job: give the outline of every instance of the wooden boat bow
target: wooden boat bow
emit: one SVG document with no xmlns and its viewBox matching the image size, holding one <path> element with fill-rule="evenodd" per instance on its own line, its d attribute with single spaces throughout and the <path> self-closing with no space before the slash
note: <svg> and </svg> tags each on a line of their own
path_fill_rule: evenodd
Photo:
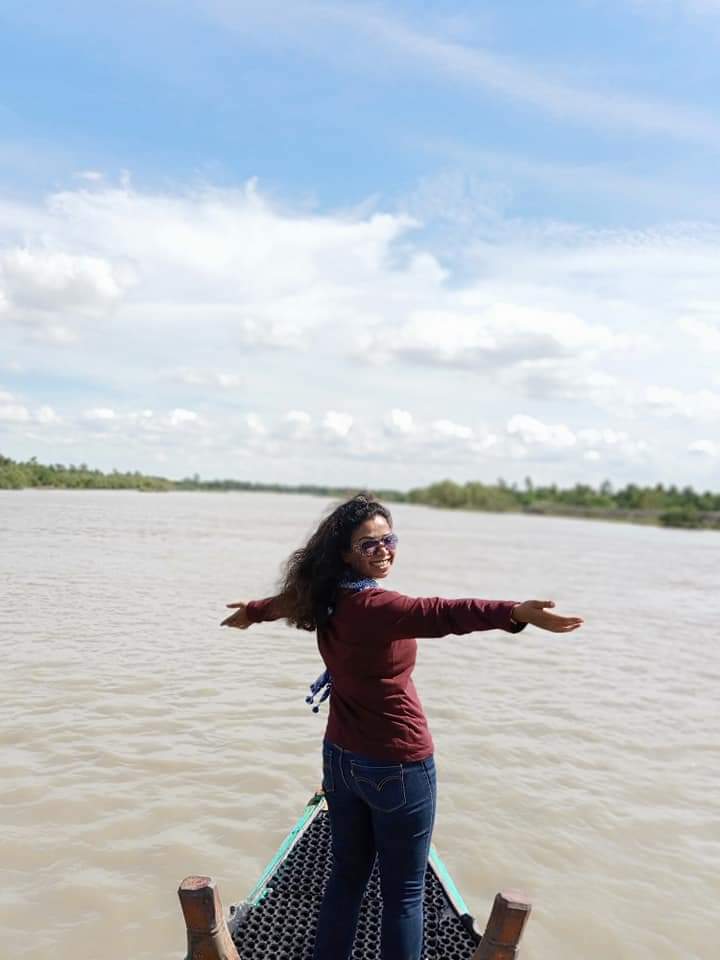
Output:
<svg viewBox="0 0 720 960">
<path fill-rule="evenodd" d="M 216 883 L 208 876 L 191 876 L 182 881 L 178 892 L 187 930 L 187 960 L 300 960 L 308 956 L 315 927 L 329 850 L 329 828 L 324 797 L 316 793 L 246 899 L 230 908 L 230 919 L 227 923 Z M 431 848 L 426 885 L 426 960 L 517 960 L 519 943 L 532 906 L 525 895 L 511 889 L 497 894 L 484 933 L 480 936 L 468 908 L 434 847 Z M 362 941 L 362 956 L 372 960 L 379 956 L 379 887 L 375 869 L 361 917 L 356 945 Z M 281 928 L 289 922 L 292 936 Z M 277 932 L 278 944 L 271 942 Z"/>
</svg>

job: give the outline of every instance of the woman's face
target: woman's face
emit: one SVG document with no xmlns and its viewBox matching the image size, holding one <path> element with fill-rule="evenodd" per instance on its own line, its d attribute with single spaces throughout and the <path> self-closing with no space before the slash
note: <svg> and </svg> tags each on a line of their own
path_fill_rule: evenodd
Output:
<svg viewBox="0 0 720 960">
<path fill-rule="evenodd" d="M 351 539 L 351 549 L 342 554 L 344 562 L 362 577 L 378 579 L 386 577 L 390 571 L 395 559 L 395 550 L 388 548 L 381 539 L 392 534 L 392 529 L 385 518 L 379 514 L 361 523 L 353 532 Z M 364 549 L 372 549 L 368 554 L 364 553 L 362 549 L 363 544 L 369 545 Z"/>
</svg>

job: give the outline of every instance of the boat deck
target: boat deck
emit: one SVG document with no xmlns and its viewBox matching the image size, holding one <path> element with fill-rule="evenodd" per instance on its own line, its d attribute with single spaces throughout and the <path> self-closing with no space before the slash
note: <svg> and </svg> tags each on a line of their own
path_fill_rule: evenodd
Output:
<svg viewBox="0 0 720 960">
<path fill-rule="evenodd" d="M 319 907 L 331 865 L 330 828 L 324 801 L 318 797 L 311 804 L 248 899 L 231 909 L 230 930 L 241 960 L 311 960 Z M 434 849 L 429 862 L 425 888 L 425 922 L 423 960 L 470 960 L 480 939 L 473 927 L 465 905 Z M 351 960 L 380 960 L 380 927 L 382 900 L 376 863 L 364 897 Z"/>
</svg>

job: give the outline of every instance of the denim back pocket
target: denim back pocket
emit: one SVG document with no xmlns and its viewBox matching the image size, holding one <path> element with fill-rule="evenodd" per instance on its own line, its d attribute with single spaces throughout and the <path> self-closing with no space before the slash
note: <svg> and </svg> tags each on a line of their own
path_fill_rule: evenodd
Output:
<svg viewBox="0 0 720 960">
<path fill-rule="evenodd" d="M 374 809 L 381 812 L 390 813 L 400 809 L 406 804 L 406 797 L 403 770 L 402 764 L 397 764 L 385 766 L 365 765 L 359 762 L 351 762 L 351 775 L 356 788 L 362 798 Z"/>
<path fill-rule="evenodd" d="M 334 783 L 332 759 L 332 751 L 325 746 L 322 753 L 323 773 L 322 785 L 324 793 L 327 794 L 334 792 Z"/>
</svg>

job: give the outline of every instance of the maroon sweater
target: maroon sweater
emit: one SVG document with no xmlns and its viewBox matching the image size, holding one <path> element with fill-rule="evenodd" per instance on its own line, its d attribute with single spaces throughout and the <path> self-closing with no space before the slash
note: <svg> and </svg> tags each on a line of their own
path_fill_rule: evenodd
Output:
<svg viewBox="0 0 720 960">
<path fill-rule="evenodd" d="M 472 599 L 415 598 L 378 588 L 354 592 L 340 589 L 334 613 L 325 626 L 318 631 L 318 649 L 333 679 L 326 738 L 339 746 L 371 759 L 412 762 L 425 759 L 433 753 L 433 741 L 412 677 L 417 651 L 416 637 L 439 637 L 497 628 L 516 633 L 525 627 L 511 620 L 511 610 L 517 601 L 496 601 Z M 251 622 L 274 620 L 283 617 L 274 598 L 248 603 L 247 614 Z"/>
</svg>

